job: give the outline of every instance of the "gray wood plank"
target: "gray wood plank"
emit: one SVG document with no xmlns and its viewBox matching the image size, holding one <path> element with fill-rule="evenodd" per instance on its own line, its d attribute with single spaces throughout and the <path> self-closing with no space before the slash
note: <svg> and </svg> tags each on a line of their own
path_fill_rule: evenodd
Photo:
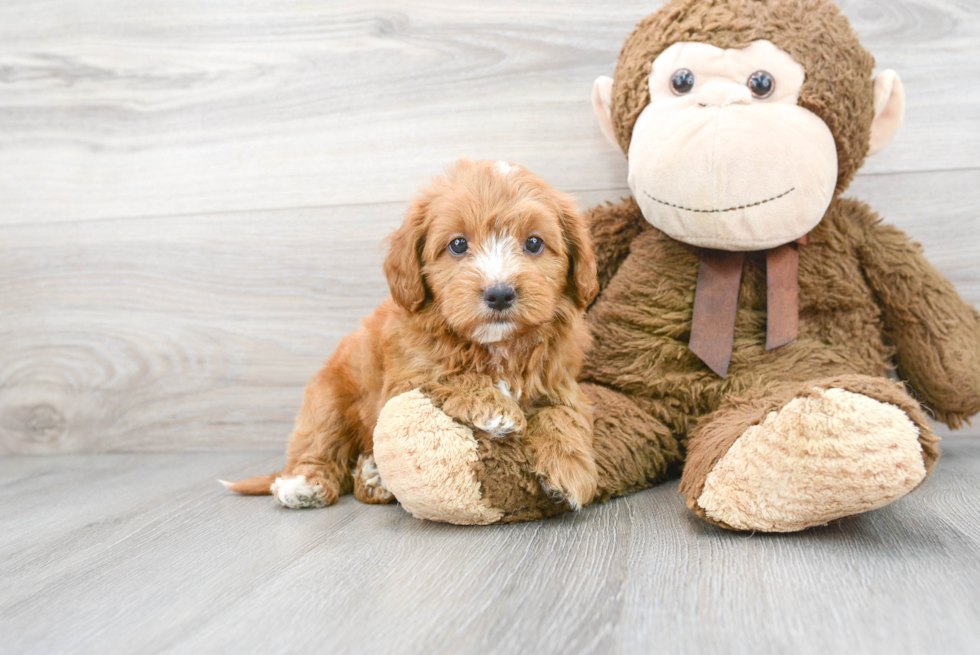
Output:
<svg viewBox="0 0 980 655">
<path fill-rule="evenodd" d="M 0 452 L 73 452 L 280 448 L 289 431 L 306 380 L 317 370 L 335 346 L 388 292 L 380 270 L 382 238 L 401 221 L 402 204 L 386 204 L 177 217 L 70 222 L 53 229 L 48 224 L 0 226 L 0 238 L 6 245 L 4 267 L 0 268 L 0 345 Z M 980 171 L 862 176 L 851 191 L 924 244 L 928 257 L 957 284 L 966 301 L 980 306 L 980 273 L 975 265 L 980 239 Z M 628 195 L 627 188 L 578 194 L 584 207 Z"/>
<path fill-rule="evenodd" d="M 150 459 L 136 455 L 116 454 L 97 457 L 70 458 L 22 457 L 0 459 L 0 556 L 9 572 L 32 571 L 32 581 L 39 586 L 99 559 L 106 549 L 154 523 L 180 513 L 190 504 L 200 503 L 199 489 L 188 492 L 185 482 L 273 471 L 281 467 L 283 456 L 264 453 L 228 453 L 220 458 L 203 455 L 189 458 L 181 454 L 161 454 Z M 16 592 L 19 584 L 17 575 L 4 575 L 0 580 L 0 599 Z"/>
<path fill-rule="evenodd" d="M 0 223 L 11 224 L 378 202 L 403 202 L 430 173 L 462 154 L 519 161 L 566 190 L 610 189 L 622 184 L 621 156 L 601 138 L 588 106 L 593 78 L 612 72 L 619 47 L 635 22 L 659 5 L 657 1 L 623 0 L 613 3 L 561 2 L 351 2 L 311 3 L 306 0 L 174 1 L 163 7 L 123 0 L 99 0 L 77 7 L 68 0 L 6 2 L 0 8 L 0 207 Z M 978 167 L 980 86 L 962 82 L 980 77 L 980 6 L 968 0 L 850 0 L 842 4 L 882 67 L 897 68 L 905 80 L 909 98 L 907 125 L 891 148 L 867 165 L 875 173 Z"/>
<path fill-rule="evenodd" d="M 947 454 L 923 489 L 888 507 L 835 525 L 795 535 L 746 535 L 726 532 L 700 522 L 685 509 L 673 483 L 568 516 L 526 525 L 466 528 L 416 521 L 396 506 L 362 506 L 350 497 L 325 510 L 293 511 L 277 508 L 271 499 L 234 497 L 215 484 L 212 477 L 251 474 L 280 460 L 255 453 L 90 455 L 0 458 L 0 631 L 4 653 L 276 653 L 315 652 L 408 653 L 801 653 L 970 653 L 980 634 L 980 493 L 973 482 L 980 471 L 980 441 L 958 438 L 946 444 Z"/>
</svg>

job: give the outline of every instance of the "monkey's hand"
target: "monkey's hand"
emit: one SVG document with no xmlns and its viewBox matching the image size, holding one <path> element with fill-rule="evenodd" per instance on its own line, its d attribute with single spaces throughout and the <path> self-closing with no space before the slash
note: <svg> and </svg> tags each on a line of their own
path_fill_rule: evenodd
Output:
<svg viewBox="0 0 980 655">
<path fill-rule="evenodd" d="M 870 220 L 866 227 L 866 239 L 860 253 L 865 273 L 882 307 L 886 333 L 896 347 L 899 374 L 915 389 L 922 402 L 931 409 L 937 419 L 955 429 L 980 410 L 980 314 L 961 299 L 953 285 L 926 260 L 917 244 L 913 244 L 904 233 L 892 227 Z"/>
</svg>

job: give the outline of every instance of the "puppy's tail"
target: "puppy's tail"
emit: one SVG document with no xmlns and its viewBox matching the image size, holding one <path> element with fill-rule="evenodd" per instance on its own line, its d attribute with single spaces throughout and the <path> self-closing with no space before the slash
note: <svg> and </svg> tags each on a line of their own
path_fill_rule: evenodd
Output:
<svg viewBox="0 0 980 655">
<path fill-rule="evenodd" d="M 272 474 L 268 475 L 258 475 L 244 480 L 232 482 L 219 479 L 218 481 L 228 489 L 236 493 L 244 495 L 271 495 L 270 488 L 278 474 Z"/>
</svg>

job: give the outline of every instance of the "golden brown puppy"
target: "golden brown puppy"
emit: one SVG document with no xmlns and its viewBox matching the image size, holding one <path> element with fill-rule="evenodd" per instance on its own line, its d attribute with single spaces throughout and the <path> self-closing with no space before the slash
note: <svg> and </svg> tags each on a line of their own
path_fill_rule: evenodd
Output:
<svg viewBox="0 0 980 655">
<path fill-rule="evenodd" d="M 593 456 L 591 408 L 575 382 L 589 339 L 582 314 L 597 292 L 596 266 L 586 224 L 574 201 L 521 167 L 490 161 L 473 162 L 461 159 L 412 202 L 403 225 L 392 235 L 384 269 L 392 295 L 355 332 L 342 340 L 332 358 L 306 388 L 303 405 L 288 444 L 286 465 L 282 473 L 224 484 L 241 494 L 272 494 L 287 508 L 328 506 L 353 489 L 360 501 L 378 503 L 392 501 L 374 466 L 372 436 L 380 410 L 394 396 L 418 387 L 452 418 L 494 436 L 528 439 L 544 488 L 563 497 L 575 509 L 587 504 L 595 494 L 597 474 Z"/>
</svg>

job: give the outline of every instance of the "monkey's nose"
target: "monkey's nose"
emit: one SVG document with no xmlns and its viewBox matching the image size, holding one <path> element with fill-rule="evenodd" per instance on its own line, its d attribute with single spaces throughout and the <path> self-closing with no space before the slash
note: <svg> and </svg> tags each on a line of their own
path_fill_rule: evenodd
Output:
<svg viewBox="0 0 980 655">
<path fill-rule="evenodd" d="M 747 86 L 728 82 L 710 82 L 704 84 L 698 92 L 696 98 L 699 105 L 706 107 L 722 107 L 734 104 L 749 104 L 752 99 L 751 93 Z"/>
<path fill-rule="evenodd" d="M 502 311 L 512 306 L 516 297 L 516 292 L 512 287 L 506 284 L 497 284 L 485 290 L 483 296 L 485 302 L 489 308 L 498 311 Z"/>
</svg>

